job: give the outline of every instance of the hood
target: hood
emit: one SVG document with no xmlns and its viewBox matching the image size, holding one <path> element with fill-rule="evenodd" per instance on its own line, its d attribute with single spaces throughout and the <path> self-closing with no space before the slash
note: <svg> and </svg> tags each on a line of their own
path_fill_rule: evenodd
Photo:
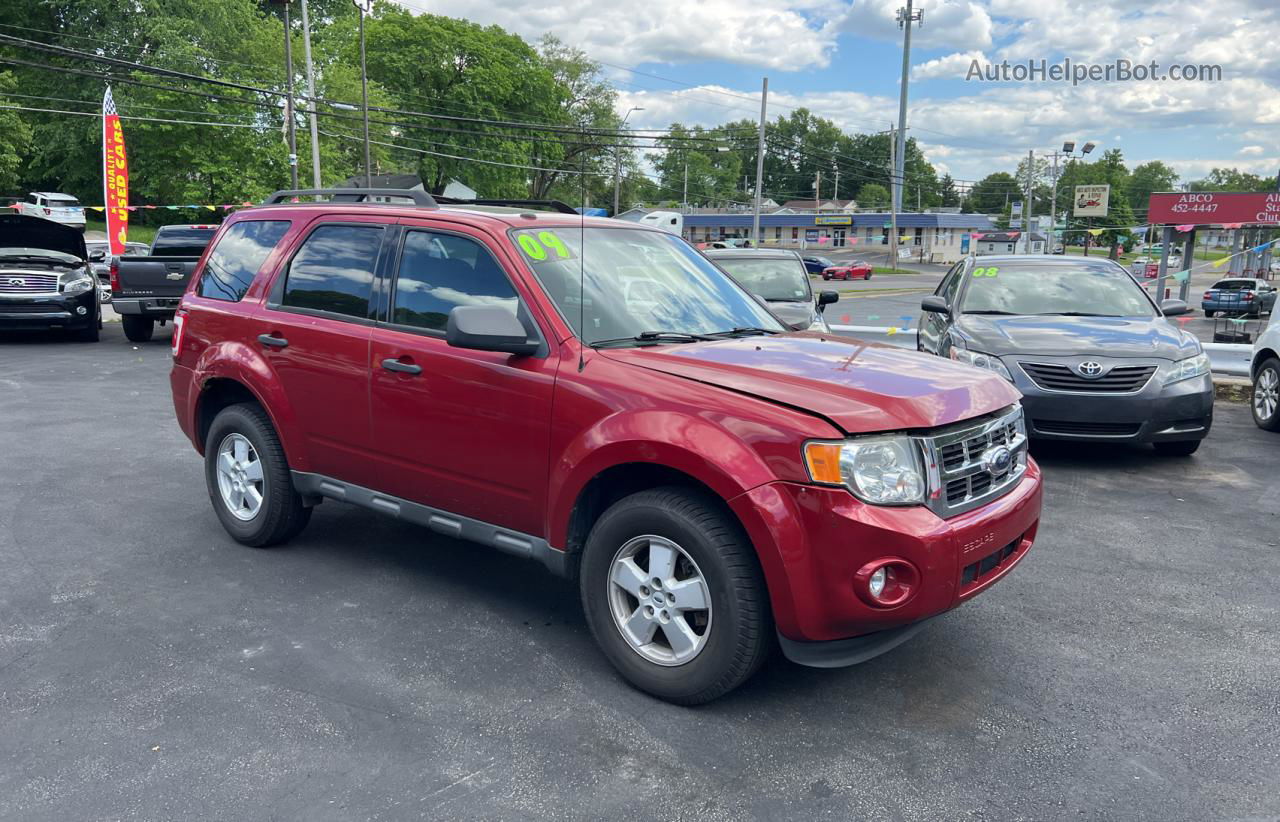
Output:
<svg viewBox="0 0 1280 822">
<path fill-rule="evenodd" d="M 847 433 L 930 428 L 994 412 L 1020 400 L 1020 393 L 1000 377 L 935 356 L 849 338 L 809 332 L 640 348 L 600 350 L 600 354 L 614 360 L 721 387 L 810 412 L 830 420 Z"/>
<path fill-rule="evenodd" d="M 1179 359 L 1194 355 L 1200 349 L 1194 337 L 1181 331 L 1162 317 L 1153 318 L 1034 316 L 1001 316 L 961 315 L 956 325 L 971 348 L 995 355 L 1092 356 Z"/>
<path fill-rule="evenodd" d="M 78 229 L 63 225 L 50 220 L 24 215 L 8 214 L 0 216 L 0 247 L 19 247 L 44 249 L 71 255 L 83 260 L 87 258 L 86 246 L 82 232 Z"/>
<path fill-rule="evenodd" d="M 807 330 L 816 319 L 817 314 L 814 302 L 809 300 L 801 301 L 768 301 L 767 306 L 774 315 L 789 327 L 796 330 Z"/>
</svg>

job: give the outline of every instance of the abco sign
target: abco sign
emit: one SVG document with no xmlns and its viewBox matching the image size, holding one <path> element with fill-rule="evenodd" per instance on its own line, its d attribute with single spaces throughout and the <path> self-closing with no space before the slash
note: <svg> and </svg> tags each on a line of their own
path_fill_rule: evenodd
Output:
<svg viewBox="0 0 1280 822">
<path fill-rule="evenodd" d="M 1269 224 L 1280 225 L 1280 193 L 1220 192 L 1185 192 L 1181 193 L 1153 193 L 1150 197 L 1147 222 L 1153 224 L 1177 224 L 1218 225 L 1226 223 L 1241 223 L 1247 225 Z"/>
</svg>

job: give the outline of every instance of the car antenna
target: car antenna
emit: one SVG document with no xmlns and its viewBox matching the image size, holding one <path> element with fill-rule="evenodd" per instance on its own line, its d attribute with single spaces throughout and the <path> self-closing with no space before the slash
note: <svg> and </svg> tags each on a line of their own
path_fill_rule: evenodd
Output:
<svg viewBox="0 0 1280 822">
<path fill-rule="evenodd" d="M 580 157 L 580 193 L 581 205 L 579 209 L 580 225 L 579 259 L 580 277 L 580 296 L 579 301 L 580 319 L 579 332 L 580 338 L 578 371 L 583 372 L 585 365 L 585 340 L 586 336 L 585 319 L 585 215 L 587 204 L 587 190 L 585 160 L 585 151 Z M 586 135 L 584 130 L 583 134 L 584 140 Z"/>
</svg>

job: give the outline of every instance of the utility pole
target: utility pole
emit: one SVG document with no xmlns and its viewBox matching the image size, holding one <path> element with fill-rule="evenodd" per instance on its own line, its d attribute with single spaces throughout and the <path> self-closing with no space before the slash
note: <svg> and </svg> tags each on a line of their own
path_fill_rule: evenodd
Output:
<svg viewBox="0 0 1280 822">
<path fill-rule="evenodd" d="M 286 114 L 287 138 L 289 153 L 288 160 L 290 168 L 291 186 L 295 191 L 298 187 L 298 164 L 294 115 L 294 98 L 293 69 L 291 47 L 291 27 L 288 0 L 283 1 L 284 32 L 284 43 L 286 67 Z"/>
<path fill-rule="evenodd" d="M 1058 194 L 1058 165 L 1059 157 L 1063 156 L 1061 152 L 1055 151 L 1049 154 L 1053 161 L 1052 178 L 1052 193 L 1050 205 L 1050 225 L 1049 238 L 1046 244 L 1045 254 L 1051 254 L 1056 243 L 1056 201 Z"/>
<path fill-rule="evenodd" d="M 359 32 L 362 94 L 365 183 L 365 188 L 372 188 L 372 178 L 369 127 L 369 114 L 365 36 L 365 15 L 372 9 L 372 0 L 353 0 L 359 11 Z"/>
<path fill-rule="evenodd" d="M 616 217 L 619 212 L 620 189 L 621 175 L 621 154 L 622 148 L 620 144 L 615 150 L 615 182 L 613 204 L 613 216 Z M 621 127 L 625 127 L 630 115 L 635 112 L 645 110 L 641 107 L 631 107 L 622 120 Z M 687 199 L 687 152 L 686 154 L 686 201 Z"/>
<path fill-rule="evenodd" d="M 900 8 L 897 13 L 898 24 L 904 31 L 903 55 L 899 107 L 897 142 L 895 149 L 895 184 L 893 189 L 892 210 L 896 213 L 901 209 L 902 197 L 902 184 L 905 178 L 904 170 L 905 164 L 905 138 L 910 60 L 912 22 L 923 25 L 923 10 L 913 10 L 913 0 L 907 0 L 906 8 Z"/>
<path fill-rule="evenodd" d="M 890 268 L 896 271 L 898 256 L 897 209 L 895 205 L 895 198 L 891 195 L 891 216 L 890 257 Z M 891 173 L 895 178 L 892 182 L 893 190 L 897 193 L 896 164 L 896 134 L 893 126 L 891 123 L 889 131 L 890 165 Z"/>
<path fill-rule="evenodd" d="M 308 0 L 302 0 L 301 7 L 304 38 L 304 50 L 307 85 L 312 166 L 313 187 L 318 189 L 322 187 L 321 178 L 317 117 L 315 112 L 316 100 L 314 80 L 308 10 Z"/>
<path fill-rule="evenodd" d="M 838 188 L 840 171 L 837 163 L 834 168 L 834 185 L 833 198 L 838 204 L 839 196 Z"/>
<path fill-rule="evenodd" d="M 1028 157 L 1026 201 L 1023 215 L 1024 223 L 1025 249 L 1024 253 L 1031 254 L 1033 214 L 1034 168 L 1035 163 L 1034 150 L 1029 150 Z"/>
<path fill-rule="evenodd" d="M 768 79 L 763 77 L 761 108 L 759 124 L 756 179 L 752 228 L 752 242 L 759 246 L 760 218 L 762 199 L 762 184 L 765 144 L 765 134 L 767 110 Z"/>
<path fill-rule="evenodd" d="M 815 212 L 820 212 L 820 196 L 821 172 L 819 169 L 816 173 L 815 182 Z"/>
<path fill-rule="evenodd" d="M 682 213 L 688 213 L 688 169 L 687 146 L 684 150 L 683 184 L 682 205 Z"/>
</svg>

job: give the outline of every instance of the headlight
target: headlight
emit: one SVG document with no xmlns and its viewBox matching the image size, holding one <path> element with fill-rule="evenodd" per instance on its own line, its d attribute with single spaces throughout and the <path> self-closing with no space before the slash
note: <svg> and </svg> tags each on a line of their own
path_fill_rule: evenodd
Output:
<svg viewBox="0 0 1280 822">
<path fill-rule="evenodd" d="M 950 350 L 950 357 L 954 360 L 975 366 L 995 373 L 1012 383 L 1013 379 L 1011 373 L 999 358 L 993 355 L 953 346 Z"/>
<path fill-rule="evenodd" d="M 94 287 L 94 279 L 86 273 L 80 272 L 70 275 L 62 275 L 70 278 L 62 280 L 62 292 L 69 295 L 82 293 L 88 291 Z"/>
<path fill-rule="evenodd" d="M 918 448 L 908 437 L 876 437 L 834 442 L 812 442 L 805 444 L 805 457 L 811 479 L 816 483 L 845 486 L 857 497 L 868 503 L 886 505 L 922 504 L 925 497 L 925 480 Z"/>
<path fill-rule="evenodd" d="M 1208 355 L 1204 353 L 1200 354 L 1172 363 L 1163 367 L 1164 374 L 1162 383 L 1167 386 L 1181 381 L 1204 375 L 1210 372 L 1210 363 Z"/>
</svg>

